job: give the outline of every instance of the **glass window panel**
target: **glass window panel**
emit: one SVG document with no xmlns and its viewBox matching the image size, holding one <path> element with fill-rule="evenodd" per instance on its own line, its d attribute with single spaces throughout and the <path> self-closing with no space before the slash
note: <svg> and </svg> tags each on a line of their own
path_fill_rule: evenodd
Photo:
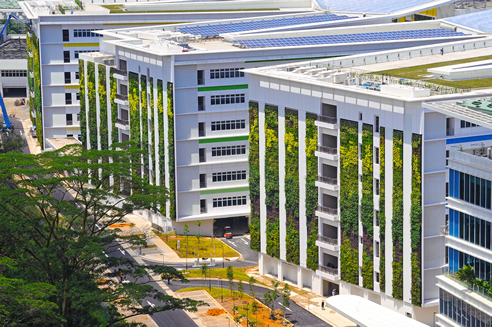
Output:
<svg viewBox="0 0 492 327">
<path fill-rule="evenodd" d="M 453 209 L 449 209 L 449 235 L 454 236 L 454 215 L 455 211 Z"/>
<path fill-rule="evenodd" d="M 483 247 L 485 247 L 486 231 L 486 224 L 484 220 L 481 220 L 481 232 L 480 245 Z"/>
<path fill-rule="evenodd" d="M 486 207 L 487 209 L 491 209 L 491 182 L 487 180 L 486 182 L 487 186 L 486 193 Z"/>
<path fill-rule="evenodd" d="M 475 241 L 475 218 L 471 216 L 470 217 L 470 224 L 469 226 L 470 230 L 469 241 L 472 243 L 476 242 Z"/>
<path fill-rule="evenodd" d="M 454 197 L 454 170 L 450 169 L 449 172 L 449 181 L 450 197 Z"/>
<path fill-rule="evenodd" d="M 480 243 L 480 225 L 481 227 L 480 219 L 476 218 L 475 221 L 475 244 L 479 245 Z"/>
<path fill-rule="evenodd" d="M 465 214 L 465 223 L 464 230 L 465 234 L 464 239 L 467 241 L 469 241 L 469 224 L 470 218 L 469 220 L 469 215 Z"/>
<path fill-rule="evenodd" d="M 470 176 L 470 203 L 475 204 L 475 178 L 474 176 Z"/>
<path fill-rule="evenodd" d="M 459 215 L 460 219 L 459 220 L 459 238 L 464 239 L 464 213 L 460 212 Z"/>
<path fill-rule="evenodd" d="M 486 198 L 486 180 L 482 178 L 480 182 L 481 188 L 480 197 L 481 195 L 480 205 L 481 207 L 485 207 L 486 205 L 485 196 Z"/>
<path fill-rule="evenodd" d="M 486 230 L 485 247 L 488 249 L 492 248 L 491 247 L 491 224 L 490 222 L 486 222 Z"/>
<path fill-rule="evenodd" d="M 475 205 L 480 206 L 480 200 L 481 196 L 480 194 L 481 190 L 480 185 L 480 178 L 476 178 L 475 181 Z"/>
<path fill-rule="evenodd" d="M 465 176 L 464 178 L 465 174 L 461 172 L 459 174 L 460 178 L 459 189 L 459 198 L 462 200 L 464 200 L 464 194 Z"/>
<path fill-rule="evenodd" d="M 467 202 L 470 202 L 470 176 L 467 174 L 465 174 L 464 186 L 465 188 L 464 200 Z"/>
</svg>

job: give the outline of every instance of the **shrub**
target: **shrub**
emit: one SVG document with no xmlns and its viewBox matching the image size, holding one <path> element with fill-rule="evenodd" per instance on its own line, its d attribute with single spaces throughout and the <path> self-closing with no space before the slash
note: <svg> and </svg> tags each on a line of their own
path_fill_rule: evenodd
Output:
<svg viewBox="0 0 492 327">
<path fill-rule="evenodd" d="M 249 179 L 250 201 L 251 208 L 250 229 L 250 239 L 251 237 L 250 245 L 251 249 L 259 252 L 261 250 L 260 229 L 260 185 L 259 150 L 259 132 L 258 109 L 258 103 L 254 102 L 249 102 L 249 131 L 250 129 L 249 138 Z"/>
<path fill-rule="evenodd" d="M 300 263 L 299 250 L 299 159 L 298 130 L 298 111 L 285 109 L 285 134 L 284 138 L 285 148 L 285 197 L 286 201 L 285 205 L 286 213 L 286 237 L 285 241 L 286 247 L 286 260 L 297 265 Z"/>
<path fill-rule="evenodd" d="M 306 161 L 306 210 L 307 236 L 307 255 L 306 266 L 311 269 L 314 270 L 318 269 L 319 255 L 316 243 L 318 232 L 318 219 L 315 215 L 318 203 L 318 189 L 315 184 L 318 173 L 318 160 L 315 154 L 317 148 L 318 138 L 318 129 L 315 123 L 317 116 L 314 114 L 306 113 L 306 134 L 305 139 Z"/>
</svg>

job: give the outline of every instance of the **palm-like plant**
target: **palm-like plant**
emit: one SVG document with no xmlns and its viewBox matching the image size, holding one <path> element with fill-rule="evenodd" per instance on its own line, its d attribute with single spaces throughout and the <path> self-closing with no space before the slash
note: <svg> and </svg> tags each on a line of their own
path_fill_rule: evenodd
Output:
<svg viewBox="0 0 492 327">
<path fill-rule="evenodd" d="M 460 268 L 456 274 L 456 277 L 461 281 L 463 281 L 467 283 L 472 283 L 475 279 L 476 277 L 474 271 L 474 267 L 471 266 L 471 265 L 467 265 L 461 268 Z"/>
</svg>

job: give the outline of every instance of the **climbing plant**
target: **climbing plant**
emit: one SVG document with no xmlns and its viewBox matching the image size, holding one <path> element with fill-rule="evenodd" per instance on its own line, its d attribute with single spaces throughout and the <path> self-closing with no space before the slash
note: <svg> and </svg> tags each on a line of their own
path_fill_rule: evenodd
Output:
<svg viewBox="0 0 492 327">
<path fill-rule="evenodd" d="M 165 148 L 164 121 L 164 103 L 163 80 L 157 80 L 157 107 L 158 127 L 157 131 L 158 145 L 158 169 L 156 166 L 156 174 L 159 170 L 159 179 L 158 184 L 165 187 L 165 173 L 166 169 L 165 162 Z M 167 204 L 162 206 L 161 204 L 160 211 L 162 215 L 166 215 L 166 210 Z"/>
<path fill-rule="evenodd" d="M 84 148 L 87 148 L 88 144 L 87 143 L 87 119 L 86 114 L 85 91 L 85 82 L 84 61 L 79 58 L 79 85 L 80 107 L 80 121 L 81 137 L 81 141 Z"/>
<path fill-rule="evenodd" d="M 259 132 L 258 109 L 258 103 L 249 101 L 249 106 L 249 179 L 250 201 L 251 210 L 250 217 L 250 248 L 258 252 L 261 250 L 260 229 L 260 185 L 259 150 Z"/>
<path fill-rule="evenodd" d="M 30 115 L 31 123 L 35 126 L 35 108 L 34 110 L 35 103 L 34 99 L 31 95 L 31 92 L 34 92 L 34 77 L 33 58 L 30 56 L 33 52 L 33 47 L 31 35 L 29 28 L 26 31 L 26 37 L 27 59 L 27 66 L 28 90 L 28 94 L 30 109 Z"/>
<path fill-rule="evenodd" d="M 154 85 L 153 78 L 149 76 L 150 106 L 149 108 L 150 112 L 150 137 L 149 141 L 151 146 L 150 161 L 149 165 L 152 167 L 153 174 L 151 176 L 151 183 L 156 186 L 156 181 L 155 177 L 157 172 L 155 162 L 155 126 L 154 121 L 155 117 L 154 108 Z"/>
<path fill-rule="evenodd" d="M 143 156 L 143 163 L 144 161 L 143 169 L 144 179 L 148 181 L 149 179 L 149 152 L 148 154 L 149 146 L 149 123 L 148 114 L 147 91 L 147 77 L 144 75 L 140 75 L 140 101 L 141 113 L 142 135 L 142 147 L 145 151 L 145 154 Z"/>
<path fill-rule="evenodd" d="M 99 105 L 99 118 L 100 124 L 99 128 L 100 142 L 100 149 L 105 150 L 109 148 L 109 141 L 108 118 L 107 97 L 106 82 L 107 84 L 106 73 L 106 66 L 98 65 L 98 83 Z"/>
<path fill-rule="evenodd" d="M 422 139 L 421 135 L 413 134 L 412 137 L 412 182 L 411 205 L 410 218 L 411 216 L 411 238 L 412 258 L 411 262 L 412 268 L 412 286 L 411 290 L 412 298 L 412 304 L 420 307 L 422 303 L 421 294 L 421 245 L 422 211 L 422 205 L 421 182 L 422 178 L 421 169 L 421 139 Z"/>
<path fill-rule="evenodd" d="M 293 110 L 285 109 L 285 134 L 284 138 L 285 148 L 285 197 L 286 201 L 285 205 L 286 213 L 286 237 L 285 241 L 286 247 L 286 260 L 297 265 L 300 263 L 299 242 L 300 242 L 299 235 L 299 155 L 298 132 L 298 112 Z"/>
<path fill-rule="evenodd" d="M 362 183 L 361 214 L 361 221 L 363 229 L 363 250 L 362 267 L 363 287 L 367 288 L 372 290 L 374 281 L 373 270 L 374 270 L 373 257 L 374 204 L 373 187 L 373 182 L 374 178 L 373 173 L 373 126 L 371 125 L 364 124 L 362 128 L 362 144 L 361 148 L 362 170 L 362 175 L 361 179 Z"/>
<path fill-rule="evenodd" d="M 352 284 L 359 284 L 358 259 L 358 208 L 359 204 L 358 159 L 358 123 L 347 120 L 340 120 L 340 202 L 340 224 L 343 237 L 340 253 L 341 257 L 341 279 Z"/>
<path fill-rule="evenodd" d="M 98 142 L 97 138 L 98 132 L 97 119 L 96 96 L 95 66 L 94 62 L 87 62 L 87 78 L 86 82 L 87 86 L 88 104 L 88 115 L 87 119 L 89 127 L 89 143 L 91 149 L 98 149 Z"/>
<path fill-rule="evenodd" d="M 39 143 L 42 149 L 44 149 L 43 132 L 42 113 L 42 103 L 41 82 L 40 63 L 39 40 L 33 30 L 28 26 L 26 29 L 27 35 L 29 39 L 30 48 L 32 52 L 32 70 L 33 74 L 32 87 L 34 88 L 29 90 L 34 93 L 34 98 L 32 98 L 32 94 L 30 94 L 30 105 L 31 117 L 35 116 L 34 117 L 36 129 L 36 135 Z M 29 34 L 31 35 L 29 38 Z"/>
<path fill-rule="evenodd" d="M 307 229 L 307 251 L 306 264 L 307 268 L 314 270 L 318 269 L 319 256 L 318 249 L 316 245 L 316 241 L 318 237 L 318 219 L 316 216 L 316 211 L 318 204 L 318 189 L 315 184 L 317 179 L 318 171 L 318 161 L 315 153 L 317 149 L 318 137 L 318 129 L 315 123 L 317 115 L 309 113 L 306 113 L 306 133 L 305 137 L 306 173 L 306 209 L 305 209 Z"/>
<path fill-rule="evenodd" d="M 393 192 L 392 196 L 393 206 L 392 229 L 393 250 L 393 292 L 392 296 L 396 299 L 403 300 L 403 264 L 402 260 L 403 250 L 403 132 L 395 130 L 393 133 Z"/>
<path fill-rule="evenodd" d="M 168 105 L 167 109 L 168 125 L 168 144 L 169 166 L 169 187 L 170 209 L 170 218 L 174 220 L 176 219 L 175 179 L 175 171 L 174 136 L 174 124 L 173 89 L 173 83 L 169 82 L 167 84 L 167 101 Z"/>
<path fill-rule="evenodd" d="M 111 137 L 111 142 L 114 143 L 118 143 L 119 141 L 118 130 L 115 125 L 118 117 L 118 104 L 114 101 L 117 93 L 117 85 L 116 80 L 114 76 L 114 68 L 110 68 L 110 94 L 111 116 L 111 124 L 112 128 Z"/>
<path fill-rule="evenodd" d="M 280 258 L 279 235 L 275 233 L 279 231 L 278 225 L 279 211 L 279 165 L 278 160 L 279 156 L 278 133 L 278 108 L 274 106 L 265 105 L 265 121 L 264 125 L 265 137 L 265 196 L 267 227 L 267 254 L 273 257 Z"/>
<path fill-rule="evenodd" d="M 138 73 L 129 72 L 129 85 L 128 92 L 130 127 L 130 141 L 139 149 L 141 149 L 140 126 L 139 89 Z M 135 162 L 140 162 L 141 156 L 139 155 L 134 155 L 131 160 Z M 139 169 L 135 169 L 134 173 L 140 177 L 140 172 L 141 173 Z"/>
<path fill-rule="evenodd" d="M 385 128 L 380 126 L 380 149 L 379 153 L 380 157 L 379 159 L 380 167 L 380 176 L 379 211 L 378 216 L 380 228 L 380 241 L 381 245 L 380 260 L 380 289 L 383 293 L 385 290 L 385 227 L 386 223 L 385 216 Z"/>
</svg>

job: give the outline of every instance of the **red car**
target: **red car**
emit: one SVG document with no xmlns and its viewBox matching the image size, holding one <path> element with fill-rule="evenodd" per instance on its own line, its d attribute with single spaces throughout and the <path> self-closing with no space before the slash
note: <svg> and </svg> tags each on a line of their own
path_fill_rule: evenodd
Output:
<svg viewBox="0 0 492 327">
<path fill-rule="evenodd" d="M 226 226 L 225 228 L 224 226 L 224 237 L 228 239 L 232 239 L 233 237 L 230 226 Z"/>
</svg>

